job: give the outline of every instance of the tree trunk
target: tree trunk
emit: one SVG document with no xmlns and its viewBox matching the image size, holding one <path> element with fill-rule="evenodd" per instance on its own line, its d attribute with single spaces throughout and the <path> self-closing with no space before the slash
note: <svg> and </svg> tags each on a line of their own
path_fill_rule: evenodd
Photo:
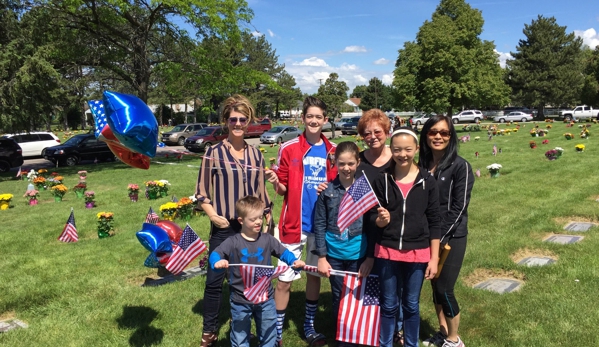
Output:
<svg viewBox="0 0 599 347">
<path fill-rule="evenodd" d="M 537 109 L 537 119 L 540 120 L 544 121 L 545 117 L 544 116 L 544 107 L 542 106 L 538 106 Z"/>
<path fill-rule="evenodd" d="M 185 116 L 185 123 L 188 123 L 188 104 L 189 103 L 185 102 L 185 110 L 184 108 Z"/>
<path fill-rule="evenodd" d="M 82 101 L 81 103 L 80 101 L 82 115 L 81 122 L 81 129 L 84 130 L 85 130 L 87 123 L 86 111 L 85 107 L 85 103 Z"/>
</svg>

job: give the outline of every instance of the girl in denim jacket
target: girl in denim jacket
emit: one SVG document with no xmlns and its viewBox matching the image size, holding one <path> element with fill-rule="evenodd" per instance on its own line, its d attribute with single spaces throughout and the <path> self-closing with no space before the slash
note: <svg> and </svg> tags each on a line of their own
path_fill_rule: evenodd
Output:
<svg viewBox="0 0 599 347">
<path fill-rule="evenodd" d="M 333 300 L 333 313 L 336 321 L 339 308 L 340 298 L 343 287 L 343 276 L 330 276 L 330 270 L 338 270 L 352 272 L 357 272 L 362 276 L 366 276 L 370 273 L 371 265 L 363 264 L 367 249 L 367 238 L 362 233 L 362 216 L 344 230 L 339 230 L 337 225 L 339 207 L 346 190 L 354 183 L 356 170 L 360 162 L 359 157 L 359 149 L 355 143 L 347 141 L 338 144 L 335 153 L 335 160 L 339 174 L 320 194 L 316 203 L 314 215 L 315 252 L 318 257 L 318 271 L 320 275 L 328 277 L 330 281 Z M 339 343 L 339 346 L 349 344 Z"/>
</svg>

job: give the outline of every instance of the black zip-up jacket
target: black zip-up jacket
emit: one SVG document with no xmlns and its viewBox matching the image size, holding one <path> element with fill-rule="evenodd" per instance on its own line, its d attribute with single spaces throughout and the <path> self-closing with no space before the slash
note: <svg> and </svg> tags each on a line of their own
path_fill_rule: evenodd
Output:
<svg viewBox="0 0 599 347">
<path fill-rule="evenodd" d="M 376 223 L 377 214 L 370 213 L 366 222 L 368 226 L 367 234 L 369 238 L 367 257 L 374 257 L 374 244 L 378 243 L 383 246 L 401 250 L 409 250 L 429 248 L 431 239 L 439 239 L 441 222 L 439 206 L 438 188 L 435 179 L 428 171 L 421 168 L 412 187 L 407 195 L 407 199 L 404 199 L 403 195 L 396 183 L 392 174 L 393 168 L 389 168 L 384 173 L 373 179 L 372 187 L 381 205 L 389 211 L 391 220 L 385 228 L 379 228 Z"/>
<path fill-rule="evenodd" d="M 466 236 L 468 233 L 468 207 L 472 190 L 474 183 L 474 178 L 471 166 L 466 160 L 458 156 L 449 167 L 434 174 L 439 190 L 439 202 L 442 220 L 441 227 L 441 243 L 446 243 L 453 237 L 457 238 Z"/>
</svg>

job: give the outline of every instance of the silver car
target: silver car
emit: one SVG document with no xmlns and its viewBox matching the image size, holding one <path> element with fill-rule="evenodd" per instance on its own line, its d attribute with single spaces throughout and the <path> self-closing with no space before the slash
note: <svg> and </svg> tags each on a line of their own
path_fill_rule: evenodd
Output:
<svg viewBox="0 0 599 347">
<path fill-rule="evenodd" d="M 518 111 L 514 111 L 500 116 L 496 116 L 493 118 L 494 122 L 495 122 L 503 123 L 507 121 L 524 122 L 530 121 L 534 120 L 532 114 L 528 114 L 523 112 Z"/>
<path fill-rule="evenodd" d="M 281 143 L 290 140 L 299 136 L 301 132 L 297 127 L 289 126 L 277 126 L 264 133 L 260 137 L 260 143 Z"/>
</svg>

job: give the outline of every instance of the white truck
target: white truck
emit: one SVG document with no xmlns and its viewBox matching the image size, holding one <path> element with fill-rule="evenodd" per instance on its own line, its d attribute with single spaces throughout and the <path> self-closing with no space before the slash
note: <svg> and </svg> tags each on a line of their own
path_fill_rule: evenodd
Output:
<svg viewBox="0 0 599 347">
<path fill-rule="evenodd" d="M 578 106 L 572 110 L 565 110 L 559 112 L 559 117 L 563 119 L 568 121 L 575 120 L 575 121 L 593 118 L 595 116 L 599 117 L 599 109 L 594 109 L 589 106 L 584 105 L 582 106 Z"/>
</svg>

